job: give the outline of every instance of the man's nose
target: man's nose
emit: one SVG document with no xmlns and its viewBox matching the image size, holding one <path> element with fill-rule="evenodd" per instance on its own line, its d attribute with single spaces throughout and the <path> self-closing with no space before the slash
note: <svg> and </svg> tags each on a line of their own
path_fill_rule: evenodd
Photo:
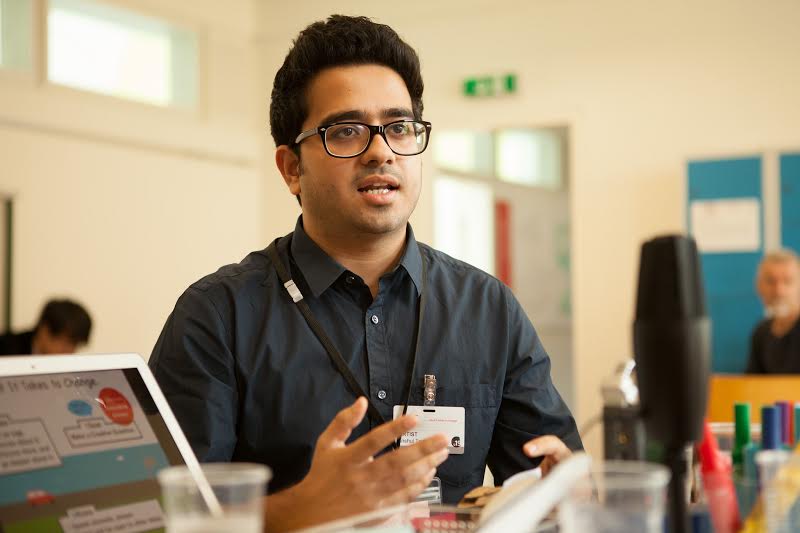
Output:
<svg viewBox="0 0 800 533">
<path fill-rule="evenodd" d="M 383 136 L 379 134 L 375 134 L 370 141 L 365 152 L 361 155 L 361 159 L 364 164 L 381 164 L 392 161 L 396 158 L 396 154 L 391 150 Z"/>
</svg>

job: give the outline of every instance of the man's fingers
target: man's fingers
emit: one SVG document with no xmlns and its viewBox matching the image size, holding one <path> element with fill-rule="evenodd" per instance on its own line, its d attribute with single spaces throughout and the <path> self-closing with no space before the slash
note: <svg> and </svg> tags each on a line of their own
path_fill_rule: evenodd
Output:
<svg viewBox="0 0 800 533">
<path fill-rule="evenodd" d="M 558 461 L 562 460 L 572 454 L 566 446 L 558 437 L 551 435 L 539 437 L 527 442 L 523 447 L 523 451 L 527 456 L 532 458 L 546 456 L 551 456 Z"/>
<path fill-rule="evenodd" d="M 418 494 L 427 487 L 437 468 L 447 457 L 447 438 L 437 435 L 414 445 L 391 451 L 376 458 L 356 463 L 352 457 L 347 458 L 345 462 L 356 466 L 341 475 L 347 477 L 339 482 L 345 484 L 348 496 L 353 498 L 370 508 L 376 508 L 384 505 L 388 502 L 397 503 L 406 502 L 406 494 Z M 349 447 L 335 453 L 349 453 Z"/>
<path fill-rule="evenodd" d="M 385 491 L 392 493 L 420 482 L 429 472 L 433 471 L 448 458 L 447 439 L 442 435 L 436 435 L 410 446 L 404 447 L 381 456 L 369 465 L 369 477 L 379 481 Z M 429 483 L 429 479 L 425 483 Z"/>
<path fill-rule="evenodd" d="M 429 486 L 436 472 L 436 469 L 431 469 L 416 481 L 406 486 L 400 488 L 382 500 L 381 505 L 387 507 L 407 503 L 412 501 Z"/>
<path fill-rule="evenodd" d="M 554 468 L 558 461 L 552 459 L 548 456 L 541 462 L 540 467 L 542 472 L 542 476 L 547 476 L 552 469 Z"/>
<path fill-rule="evenodd" d="M 321 448 L 328 448 L 338 446 L 343 446 L 345 441 L 350 435 L 353 429 L 359 425 L 364 418 L 367 408 L 367 400 L 363 397 L 359 397 L 352 405 L 338 412 L 331 422 L 319 437 L 316 445 Z"/>
<path fill-rule="evenodd" d="M 391 471 L 401 471 L 411 466 L 418 465 L 425 472 L 430 469 L 437 467 L 448 458 L 448 452 L 447 448 L 448 440 L 443 434 L 438 434 L 433 436 L 429 437 L 410 446 L 406 446 L 392 452 L 384 455 L 377 459 L 378 467 L 382 467 L 382 462 Z"/>
<path fill-rule="evenodd" d="M 448 458 L 449 454 L 447 449 L 443 449 L 424 456 L 406 466 L 395 469 L 398 473 L 395 477 L 399 482 L 398 489 L 402 488 L 402 486 L 410 487 L 417 483 L 424 482 L 425 486 L 429 484 L 432 477 L 431 472 L 435 473 L 437 467 L 444 462 Z"/>
<path fill-rule="evenodd" d="M 381 425 L 373 429 L 367 434 L 362 436 L 348 446 L 348 451 L 356 464 L 367 460 L 391 444 L 416 425 L 416 417 L 407 415 Z"/>
</svg>

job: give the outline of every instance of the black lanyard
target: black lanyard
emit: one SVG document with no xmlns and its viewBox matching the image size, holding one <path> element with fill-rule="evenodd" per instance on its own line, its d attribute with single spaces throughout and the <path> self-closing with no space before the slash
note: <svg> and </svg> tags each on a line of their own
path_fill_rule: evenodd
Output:
<svg viewBox="0 0 800 533">
<path fill-rule="evenodd" d="M 380 425 L 386 421 L 373 403 L 369 395 L 365 393 L 345 361 L 312 313 L 310 308 L 292 279 L 286 267 L 277 253 L 277 240 L 272 242 L 266 251 L 274 266 L 282 283 L 304 317 L 306 321 L 325 349 L 335 367 L 343 377 L 354 394 L 365 397 L 368 402 L 368 415 Z M 412 385 L 421 338 L 421 328 L 423 321 L 425 297 L 427 286 L 427 265 L 420 246 L 420 255 L 422 263 L 422 287 L 419 298 L 419 311 L 417 323 L 414 355 L 411 364 L 411 371 L 408 377 L 406 402 L 403 407 L 403 414 L 407 413 L 407 407 L 410 402 Z"/>
</svg>

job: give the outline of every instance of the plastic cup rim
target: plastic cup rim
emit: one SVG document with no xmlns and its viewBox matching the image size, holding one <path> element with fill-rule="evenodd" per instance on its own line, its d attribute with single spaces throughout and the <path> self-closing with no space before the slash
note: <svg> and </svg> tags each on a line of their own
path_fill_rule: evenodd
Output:
<svg viewBox="0 0 800 533">
<path fill-rule="evenodd" d="M 272 476 L 272 471 L 268 466 L 258 463 L 236 462 L 232 463 L 220 462 L 200 463 L 200 469 L 207 479 L 211 486 L 220 485 L 234 486 L 241 485 L 260 484 L 269 482 Z M 158 472 L 157 479 L 161 485 L 196 485 L 195 479 L 188 465 L 174 465 L 165 468 Z M 218 475 L 222 476 L 219 481 L 214 477 Z"/>
<path fill-rule="evenodd" d="M 600 482 L 605 489 L 620 490 L 656 489 L 667 487 L 670 477 L 670 472 L 664 465 L 642 461 L 632 461 L 611 460 L 598 463 L 592 467 L 588 481 L 593 483 Z M 604 474 L 618 474 L 620 477 L 609 477 Z"/>
<path fill-rule="evenodd" d="M 758 451 L 755 455 L 756 465 L 763 466 L 785 463 L 792 459 L 792 454 L 789 450 L 775 449 L 771 449 L 765 450 Z"/>
</svg>

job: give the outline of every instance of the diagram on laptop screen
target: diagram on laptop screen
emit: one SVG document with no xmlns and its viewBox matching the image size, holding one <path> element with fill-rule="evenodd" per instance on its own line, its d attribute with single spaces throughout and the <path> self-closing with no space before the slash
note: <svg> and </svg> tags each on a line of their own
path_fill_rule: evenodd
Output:
<svg viewBox="0 0 800 533">
<path fill-rule="evenodd" d="M 86 372 L 0 378 L 0 531 L 11 533 L 18 531 L 62 531 L 66 533 L 132 533 L 161 530 L 163 525 L 155 473 L 168 465 L 167 457 L 123 371 Z"/>
</svg>

